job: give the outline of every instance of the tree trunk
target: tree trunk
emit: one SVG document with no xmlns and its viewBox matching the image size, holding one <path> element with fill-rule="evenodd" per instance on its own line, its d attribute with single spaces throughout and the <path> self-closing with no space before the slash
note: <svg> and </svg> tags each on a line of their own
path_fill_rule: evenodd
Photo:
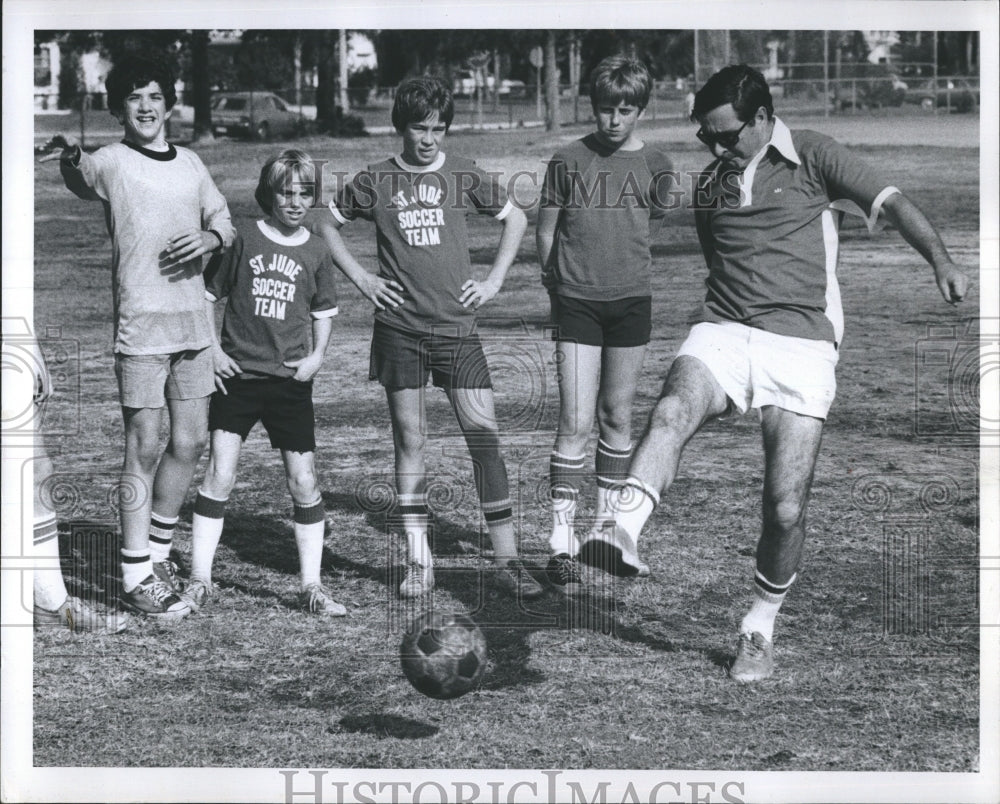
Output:
<svg viewBox="0 0 1000 804">
<path fill-rule="evenodd" d="M 338 54 L 339 83 L 339 104 L 342 110 L 346 113 L 350 107 L 350 101 L 348 91 L 348 69 L 347 64 L 348 42 L 348 35 L 346 30 L 339 30 Z"/>
<path fill-rule="evenodd" d="M 317 120 L 320 130 L 329 131 L 334 127 L 336 115 L 335 108 L 335 67 L 336 61 L 335 52 L 334 32 L 327 30 L 317 31 L 317 79 L 316 94 Z"/>
<path fill-rule="evenodd" d="M 194 108 L 194 116 L 192 142 L 209 141 L 214 139 L 211 116 L 211 84 L 208 66 L 208 30 L 193 30 L 190 42 L 192 62 L 191 68 L 192 82 L 192 104 Z"/>
<path fill-rule="evenodd" d="M 557 61 L 557 49 L 556 44 L 558 32 L 549 29 L 546 33 L 544 53 L 546 116 L 546 130 L 550 131 L 558 129 L 561 123 L 559 105 L 559 75 Z"/>
<path fill-rule="evenodd" d="M 493 79 L 492 104 L 492 111 L 495 115 L 499 109 L 499 94 L 501 86 L 501 79 L 500 60 L 498 51 L 495 47 L 492 49 L 491 58 Z"/>
<path fill-rule="evenodd" d="M 293 46 L 294 93 L 294 103 L 301 108 L 302 100 L 302 33 L 296 31 Z"/>
</svg>

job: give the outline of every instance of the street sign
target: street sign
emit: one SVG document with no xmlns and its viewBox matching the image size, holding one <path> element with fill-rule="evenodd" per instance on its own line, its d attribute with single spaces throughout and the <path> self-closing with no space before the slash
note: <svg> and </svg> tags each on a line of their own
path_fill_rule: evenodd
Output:
<svg viewBox="0 0 1000 804">
<path fill-rule="evenodd" d="M 529 54 L 529 61 L 532 66 L 537 69 L 542 67 L 544 62 L 544 54 L 541 46 L 537 46 L 532 48 Z"/>
</svg>

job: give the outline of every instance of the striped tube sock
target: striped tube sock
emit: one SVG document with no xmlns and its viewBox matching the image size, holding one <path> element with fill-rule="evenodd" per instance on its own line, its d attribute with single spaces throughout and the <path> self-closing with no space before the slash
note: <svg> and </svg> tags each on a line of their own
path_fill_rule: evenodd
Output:
<svg viewBox="0 0 1000 804">
<path fill-rule="evenodd" d="M 655 508 L 659 503 L 659 495 L 657 491 L 637 478 L 629 477 L 613 497 L 610 503 L 616 524 L 623 528 L 637 545 L 642 528 Z"/>
<path fill-rule="evenodd" d="M 322 497 L 316 502 L 307 506 L 294 505 L 294 533 L 299 556 L 301 584 L 303 591 L 308 585 L 320 583 L 320 578 L 325 519 L 325 513 Z"/>
<path fill-rule="evenodd" d="M 754 600 L 750 609 L 741 622 L 740 633 L 748 633 L 759 632 L 767 641 L 772 641 L 773 637 L 774 622 L 788 590 L 796 579 L 797 574 L 793 574 L 791 578 L 783 585 L 777 585 L 770 582 L 757 570 L 755 574 L 754 591 Z"/>
<path fill-rule="evenodd" d="M 574 520 L 585 463 L 585 455 L 575 456 L 567 456 L 553 450 L 550 457 L 550 497 L 552 505 L 553 524 L 550 539 L 550 548 L 553 554 L 565 553 L 572 556 L 578 552 L 578 545 L 574 535 Z"/>
<path fill-rule="evenodd" d="M 192 523 L 192 565 L 191 574 L 192 578 L 198 578 L 211 584 L 214 558 L 222 534 L 227 500 L 220 500 L 209 497 L 200 489 L 196 498 Z"/>
<path fill-rule="evenodd" d="M 151 561 L 156 562 L 166 561 L 169 557 L 174 530 L 179 519 L 176 515 L 174 518 L 163 517 L 154 512 L 151 516 L 150 533 L 149 538 Z"/>
<path fill-rule="evenodd" d="M 597 525 L 606 520 L 613 518 L 614 514 L 611 507 L 615 492 L 627 478 L 632 455 L 632 445 L 624 449 L 615 449 L 599 438 L 595 461 L 596 480 L 598 488 L 598 500 L 596 516 Z"/>
<path fill-rule="evenodd" d="M 33 538 L 34 556 L 43 560 L 34 569 L 33 593 L 35 605 L 50 612 L 60 607 L 68 596 L 59 562 L 59 550 L 57 521 L 55 513 L 47 512 L 35 519 L 33 529 Z"/>
<path fill-rule="evenodd" d="M 122 586 L 125 592 L 130 592 L 140 583 L 153 574 L 152 562 L 149 549 L 129 550 L 122 547 L 121 551 L 122 567 Z"/>
<path fill-rule="evenodd" d="M 432 556 L 428 538 L 429 518 L 426 494 L 420 492 L 415 494 L 398 494 L 398 500 L 397 513 L 403 533 L 406 539 L 408 552 L 408 559 L 414 561 L 422 566 L 432 566 Z"/>
<path fill-rule="evenodd" d="M 497 563 L 504 564 L 511 559 L 517 557 L 517 548 L 513 522 L 512 504 L 509 498 L 492 502 L 482 502 L 482 508 Z"/>
</svg>

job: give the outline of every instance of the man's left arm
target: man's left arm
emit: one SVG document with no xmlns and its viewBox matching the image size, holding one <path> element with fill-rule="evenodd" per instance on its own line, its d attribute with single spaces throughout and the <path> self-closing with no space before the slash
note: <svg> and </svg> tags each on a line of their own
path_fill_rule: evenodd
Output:
<svg viewBox="0 0 1000 804">
<path fill-rule="evenodd" d="M 830 138 L 822 137 L 811 143 L 807 156 L 808 160 L 816 160 L 824 177 L 832 202 L 831 207 L 848 213 L 859 214 L 864 218 L 870 231 L 875 231 L 880 216 L 897 228 L 905 240 L 932 265 L 941 294 L 948 303 L 955 304 L 965 297 L 968 286 L 968 278 L 952 261 L 936 229 L 914 203 L 888 181 L 880 169 L 856 157 L 846 148 Z"/>
<path fill-rule="evenodd" d="M 942 295 L 948 303 L 953 304 L 962 301 L 967 292 L 969 281 L 965 273 L 954 264 L 938 232 L 917 206 L 908 198 L 900 192 L 895 192 L 883 201 L 882 210 L 887 220 L 897 228 L 904 239 L 933 267 L 937 284 Z"/>
</svg>

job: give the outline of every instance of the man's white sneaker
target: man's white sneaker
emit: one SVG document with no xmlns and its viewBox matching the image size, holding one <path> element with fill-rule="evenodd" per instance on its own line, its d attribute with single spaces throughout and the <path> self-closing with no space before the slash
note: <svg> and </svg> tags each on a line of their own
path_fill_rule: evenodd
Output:
<svg viewBox="0 0 1000 804">
<path fill-rule="evenodd" d="M 731 678 L 740 683 L 751 683 L 765 679 L 772 675 L 774 668 L 773 644 L 759 632 L 747 633 L 740 633 L 736 657 L 729 671 Z"/>
<path fill-rule="evenodd" d="M 580 548 L 579 558 L 584 563 L 619 577 L 644 577 L 650 574 L 649 567 L 639 559 L 636 544 L 626 531 L 612 521 L 606 521 L 590 532 Z"/>
</svg>

